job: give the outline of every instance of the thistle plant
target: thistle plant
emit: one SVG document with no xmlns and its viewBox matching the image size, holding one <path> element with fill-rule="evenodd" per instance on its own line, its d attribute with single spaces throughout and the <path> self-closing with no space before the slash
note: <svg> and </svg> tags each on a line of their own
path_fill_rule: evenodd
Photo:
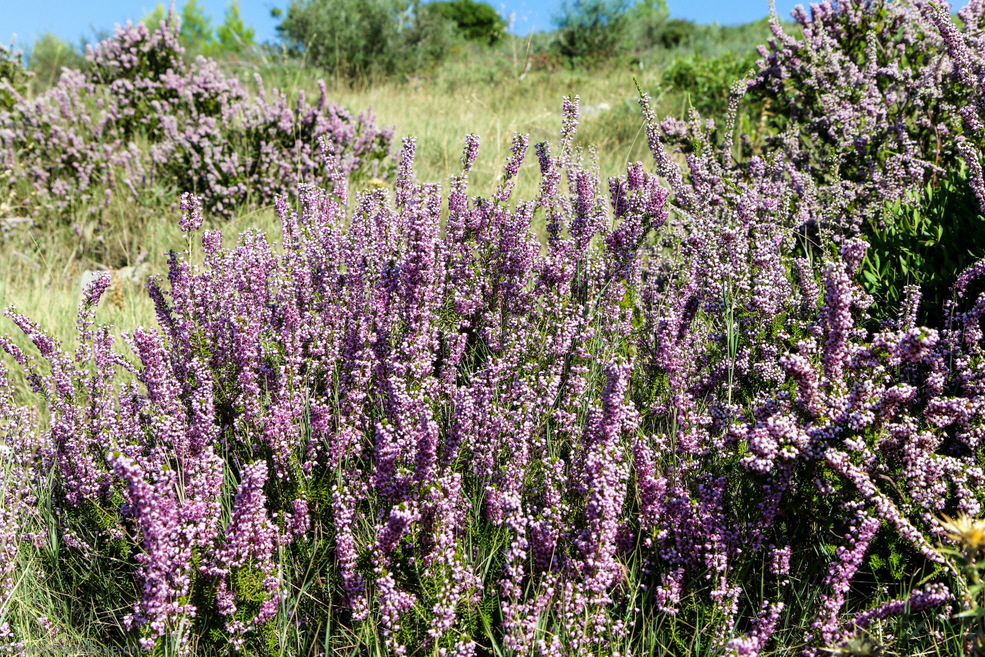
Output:
<svg viewBox="0 0 985 657">
<path fill-rule="evenodd" d="M 963 609 L 957 616 L 965 627 L 965 650 L 968 655 L 979 656 L 985 654 L 985 600 L 985 582 L 982 577 L 985 566 L 982 559 L 985 554 L 985 522 L 962 513 L 954 519 L 944 515 L 939 524 L 944 533 L 943 537 L 950 545 L 941 548 L 941 553 L 950 559 L 954 560 L 965 578 L 962 594 Z"/>
</svg>

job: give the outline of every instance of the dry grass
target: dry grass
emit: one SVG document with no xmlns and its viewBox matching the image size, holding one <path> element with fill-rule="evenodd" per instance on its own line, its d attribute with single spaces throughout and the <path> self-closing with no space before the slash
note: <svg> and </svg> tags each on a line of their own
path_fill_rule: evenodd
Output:
<svg viewBox="0 0 985 657">
<path fill-rule="evenodd" d="M 464 135 L 475 132 L 483 142 L 471 179 L 472 193 L 487 195 L 497 187 L 514 133 L 530 134 L 531 149 L 519 176 L 514 198 L 529 199 L 536 195 L 539 177 L 532 145 L 542 140 L 557 142 L 563 96 L 579 94 L 584 114 L 579 130 L 579 144 L 593 147 L 586 157 L 595 158 L 604 178 L 624 172 L 627 161 L 649 160 L 638 107 L 634 75 L 645 88 L 656 89 L 658 72 L 616 67 L 591 73 L 570 71 L 532 71 L 522 80 L 497 72 L 494 82 L 472 79 L 462 71 L 448 71 L 429 80 L 391 81 L 355 86 L 330 83 L 330 99 L 358 112 L 371 107 L 379 123 L 394 127 L 397 140 L 413 135 L 418 141 L 417 179 L 446 184 L 449 176 L 459 171 Z M 95 215 L 82 214 L 72 227 L 50 232 L 18 228 L 0 240 L 0 307 L 14 306 L 68 346 L 73 342 L 82 275 L 87 270 L 110 269 L 144 259 L 150 272 L 164 275 L 168 251 L 185 249 L 184 239 L 177 226 L 178 211 L 173 204 L 174 196 L 161 189 L 159 207 L 139 207 L 122 195 Z M 153 306 L 140 285 L 125 284 L 98 308 L 97 320 L 122 330 L 155 325 Z M 311 69 L 280 67 L 261 70 L 268 88 L 277 87 L 294 95 L 301 89 L 316 95 L 318 73 Z M 243 230 L 256 226 L 276 238 L 278 225 L 270 208 L 242 213 L 221 227 L 228 244 Z M 8 320 L 0 320 L 0 330 L 24 345 L 24 339 Z M 510 68 L 507 60 L 499 68 Z"/>
<path fill-rule="evenodd" d="M 584 112 L 579 131 L 581 145 L 597 147 L 603 177 L 625 172 L 626 162 L 649 158 L 641 131 L 642 123 L 634 77 L 647 89 L 656 89 L 660 71 L 615 66 L 597 71 L 532 71 L 522 82 L 511 75 L 496 74 L 494 81 L 475 80 L 457 71 L 441 71 L 434 78 L 384 82 L 354 86 L 343 83 L 330 85 L 330 99 L 354 110 L 371 107 L 380 124 L 395 127 L 397 137 L 415 136 L 418 141 L 417 174 L 421 181 L 444 182 L 459 169 L 464 135 L 471 133 L 481 136 L 483 146 L 470 183 L 477 194 L 486 194 L 494 191 L 514 133 L 529 134 L 531 145 L 544 140 L 556 142 L 560 126 L 562 98 L 567 95 L 579 95 Z M 277 74 L 264 76 L 292 94 L 303 88 L 309 94 L 315 93 L 317 76 L 314 71 L 277 69 Z M 531 198 L 537 191 L 536 159 L 529 155 L 516 190 L 519 198 Z M 607 111 L 597 111 L 603 105 L 610 107 Z"/>
</svg>

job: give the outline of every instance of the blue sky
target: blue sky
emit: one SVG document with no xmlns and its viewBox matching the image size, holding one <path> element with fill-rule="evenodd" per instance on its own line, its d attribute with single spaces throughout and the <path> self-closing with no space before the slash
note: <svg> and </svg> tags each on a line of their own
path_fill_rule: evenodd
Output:
<svg viewBox="0 0 985 657">
<path fill-rule="evenodd" d="M 81 37 L 91 41 L 97 30 L 112 30 L 114 24 L 138 20 L 156 6 L 156 0 L 101 0 L 94 2 L 83 0 L 0 0 L 0 42 L 9 44 L 14 34 L 20 47 L 25 47 L 45 32 L 50 32 L 72 43 L 78 43 Z M 668 0 L 671 15 L 704 23 L 736 24 L 757 20 L 769 14 L 767 0 L 696 0 Z M 533 30 L 551 29 L 551 18 L 561 4 L 560 0 L 489 0 L 504 16 L 514 16 L 513 33 L 526 34 Z M 270 10 L 276 7 L 285 8 L 290 0 L 240 0 L 241 12 L 245 22 L 255 28 L 260 41 L 274 40 L 277 21 L 270 17 Z M 228 0 L 199 0 L 216 25 L 221 22 Z M 789 17 L 790 10 L 798 3 L 785 0 L 777 0 L 777 7 L 781 17 Z M 177 0 L 179 8 L 185 0 Z"/>
</svg>

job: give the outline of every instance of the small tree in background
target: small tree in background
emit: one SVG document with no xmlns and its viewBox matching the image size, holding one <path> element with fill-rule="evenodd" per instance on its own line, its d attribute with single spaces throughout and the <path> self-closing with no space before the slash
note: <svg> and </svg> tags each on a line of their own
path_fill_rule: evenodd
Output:
<svg viewBox="0 0 985 657">
<path fill-rule="evenodd" d="M 227 6 L 223 23 L 213 29 L 211 16 L 206 14 L 203 6 L 196 0 L 187 0 L 182 7 L 178 16 L 180 20 L 179 42 L 190 57 L 202 54 L 213 57 L 246 51 L 256 46 L 255 37 L 255 29 L 246 25 L 241 17 L 239 0 L 232 0 Z M 141 20 L 152 33 L 164 20 L 168 11 L 163 4 L 158 4 L 153 11 Z"/>
<path fill-rule="evenodd" d="M 57 83 L 63 68 L 78 69 L 82 67 L 83 57 L 79 50 L 52 33 L 46 33 L 34 41 L 30 49 L 28 59 L 29 69 L 35 76 L 35 89 L 46 89 Z"/>
<path fill-rule="evenodd" d="M 335 74 L 347 76 L 367 74 L 374 70 L 386 73 L 393 73 L 399 66 L 398 54 L 402 23 L 401 17 L 407 13 L 409 7 L 405 0 L 292 0 L 282 21 L 277 27 L 278 32 L 293 53 L 305 56 L 307 62 L 325 68 Z"/>
<path fill-rule="evenodd" d="M 232 0 L 227 7 L 223 23 L 216 30 L 216 44 L 220 52 L 241 52 L 256 46 L 255 35 L 255 29 L 246 25 L 242 19 L 238 0 Z"/>
<path fill-rule="evenodd" d="M 558 31 L 555 45 L 559 53 L 573 65 L 597 63 L 612 58 L 620 51 L 629 22 L 628 15 L 630 7 L 627 0 L 575 0 L 570 3 L 565 0 L 561 6 L 560 12 L 551 19 Z"/>
<path fill-rule="evenodd" d="M 506 32 L 506 22 L 492 6 L 484 2 L 472 0 L 452 0 L 446 1 L 429 3 L 423 6 L 454 24 L 461 35 L 470 40 L 485 42 L 491 45 L 499 41 Z"/>
<path fill-rule="evenodd" d="M 200 6 L 197 0 L 187 0 L 182 7 L 180 17 L 180 37 L 183 41 L 187 51 L 194 52 L 201 52 L 209 48 L 214 42 L 213 31 L 211 17 L 205 14 L 204 7 Z"/>
</svg>

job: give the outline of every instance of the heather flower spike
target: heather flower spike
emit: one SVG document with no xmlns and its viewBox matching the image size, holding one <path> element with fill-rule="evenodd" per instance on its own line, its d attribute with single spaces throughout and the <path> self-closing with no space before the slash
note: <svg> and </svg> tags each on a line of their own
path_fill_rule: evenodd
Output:
<svg viewBox="0 0 985 657">
<path fill-rule="evenodd" d="M 186 193 L 181 196 L 180 207 L 183 214 L 179 223 L 180 227 L 183 232 L 192 232 L 200 229 L 203 221 L 201 199 L 189 193 Z"/>
</svg>

